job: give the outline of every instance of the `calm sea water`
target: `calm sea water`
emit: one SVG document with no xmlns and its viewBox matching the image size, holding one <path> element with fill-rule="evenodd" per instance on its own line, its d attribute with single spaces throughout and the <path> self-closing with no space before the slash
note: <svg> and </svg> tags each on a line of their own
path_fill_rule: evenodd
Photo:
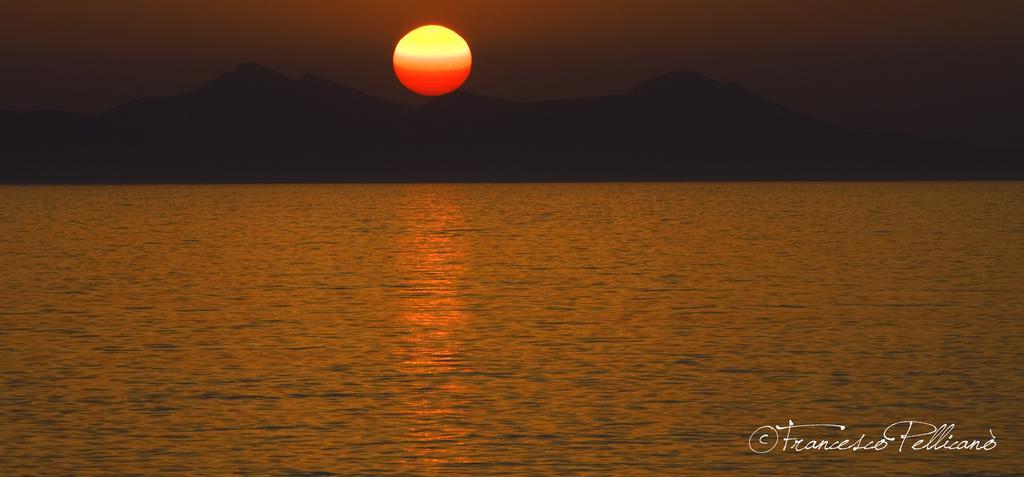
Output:
<svg viewBox="0 0 1024 477">
<path fill-rule="evenodd" d="M 772 184 L 413 185 L 2 187 L 0 200 L 0 474 L 251 474 L 255 475 L 450 474 L 736 475 L 740 474 L 919 475 L 1021 472 L 1024 453 L 1024 183 Z M 956 424 L 956 436 L 999 440 L 993 452 L 752 453 L 747 441 L 756 428 L 788 422 L 846 424 L 848 431 L 808 433 L 817 438 L 879 436 L 885 426 L 904 419 Z"/>
</svg>

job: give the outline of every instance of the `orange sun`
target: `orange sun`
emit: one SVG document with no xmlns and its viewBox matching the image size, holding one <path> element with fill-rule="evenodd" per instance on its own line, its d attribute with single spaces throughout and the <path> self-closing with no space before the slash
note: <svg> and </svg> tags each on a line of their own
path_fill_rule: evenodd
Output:
<svg viewBox="0 0 1024 477">
<path fill-rule="evenodd" d="M 416 29 L 404 36 L 396 46 L 393 59 L 395 72 L 401 83 L 415 93 L 427 96 L 440 96 L 451 92 L 459 88 L 469 76 L 472 64 L 472 55 L 467 43 L 459 34 L 447 28 L 436 25 L 428 25 Z"/>
</svg>

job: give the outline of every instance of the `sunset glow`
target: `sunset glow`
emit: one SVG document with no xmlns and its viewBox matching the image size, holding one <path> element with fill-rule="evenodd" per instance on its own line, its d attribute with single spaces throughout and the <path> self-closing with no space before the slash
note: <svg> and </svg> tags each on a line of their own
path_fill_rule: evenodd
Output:
<svg viewBox="0 0 1024 477">
<path fill-rule="evenodd" d="M 472 55 L 467 42 L 457 33 L 445 27 L 436 25 L 427 25 L 414 30 L 401 39 L 395 49 L 393 61 L 396 75 L 402 84 L 415 93 L 427 96 L 440 96 L 451 92 L 459 88 L 469 76 L 472 64 Z"/>
</svg>

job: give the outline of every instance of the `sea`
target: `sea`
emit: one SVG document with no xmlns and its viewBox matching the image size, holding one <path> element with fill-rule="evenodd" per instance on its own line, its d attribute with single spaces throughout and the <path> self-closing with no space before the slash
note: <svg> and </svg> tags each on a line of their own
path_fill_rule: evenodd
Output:
<svg viewBox="0 0 1024 477">
<path fill-rule="evenodd" d="M 1024 461 L 1024 182 L 773 183 L 720 183 L 0 186 L 0 475 L 859 475 L 1020 475 Z"/>
</svg>

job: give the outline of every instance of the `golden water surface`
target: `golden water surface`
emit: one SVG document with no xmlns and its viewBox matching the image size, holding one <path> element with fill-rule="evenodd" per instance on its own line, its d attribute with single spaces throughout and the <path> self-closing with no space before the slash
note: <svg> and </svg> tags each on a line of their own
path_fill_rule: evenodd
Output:
<svg viewBox="0 0 1024 477">
<path fill-rule="evenodd" d="M 444 474 L 739 475 L 743 474 L 936 475 L 1021 472 L 1024 418 L 1024 183 L 764 184 L 727 184 L 169 186 L 0 187 L 0 475 L 128 474 L 263 475 Z M 747 440 L 758 427 L 790 421 L 846 424 L 847 433 L 819 432 L 812 437 L 877 436 L 892 422 L 909 419 L 956 424 L 957 438 L 998 439 L 998 448 L 988 451 L 752 453 Z"/>
</svg>

